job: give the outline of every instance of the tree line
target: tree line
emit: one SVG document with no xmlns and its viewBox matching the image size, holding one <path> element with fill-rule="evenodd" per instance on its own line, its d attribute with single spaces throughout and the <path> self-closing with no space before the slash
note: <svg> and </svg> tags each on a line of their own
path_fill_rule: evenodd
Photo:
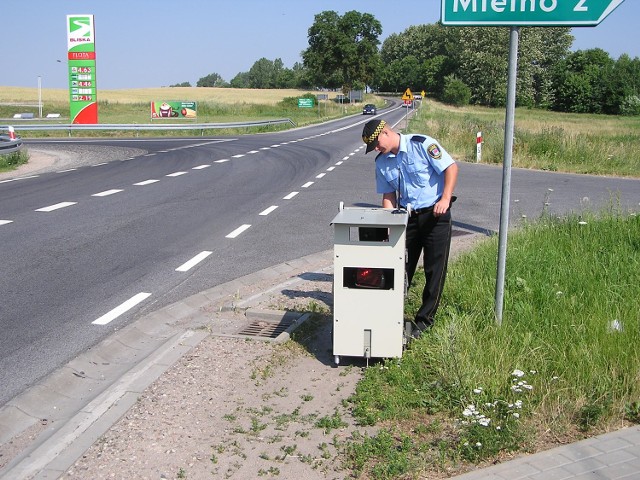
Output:
<svg viewBox="0 0 640 480">
<path fill-rule="evenodd" d="M 199 87 L 338 89 L 345 91 L 368 88 L 379 93 L 400 93 L 409 88 L 413 91 L 426 91 L 428 96 L 455 105 L 469 104 L 497 107 L 506 105 L 509 39 L 509 27 L 446 27 L 439 23 L 411 26 L 401 33 L 393 34 L 380 43 L 382 25 L 372 14 L 350 11 L 341 16 L 334 11 L 325 11 L 315 15 L 313 24 L 308 31 L 308 48 L 301 52 L 302 62 L 298 62 L 291 68 L 286 68 L 281 59 L 270 60 L 265 58 L 258 59 L 248 72 L 240 72 L 228 83 L 216 72 L 201 78 L 196 82 Z M 522 27 L 520 36 L 518 60 L 517 105 L 568 112 L 640 115 L 640 58 L 623 54 L 616 61 L 605 51 L 598 48 L 571 52 L 573 38 L 570 28 Z"/>
</svg>

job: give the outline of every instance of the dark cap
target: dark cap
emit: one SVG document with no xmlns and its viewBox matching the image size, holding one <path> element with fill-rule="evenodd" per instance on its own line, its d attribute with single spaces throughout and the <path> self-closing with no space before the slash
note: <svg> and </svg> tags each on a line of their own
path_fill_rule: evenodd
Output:
<svg viewBox="0 0 640 480">
<path fill-rule="evenodd" d="M 362 136 L 363 141 L 367 144 L 366 153 L 368 153 L 376 148 L 378 141 L 378 137 L 387 123 L 383 120 L 370 120 L 365 124 L 363 129 Z"/>
</svg>

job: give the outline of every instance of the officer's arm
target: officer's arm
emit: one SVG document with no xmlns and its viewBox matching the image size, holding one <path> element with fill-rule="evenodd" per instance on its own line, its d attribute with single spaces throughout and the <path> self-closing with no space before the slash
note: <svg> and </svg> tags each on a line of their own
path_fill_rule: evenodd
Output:
<svg viewBox="0 0 640 480">
<path fill-rule="evenodd" d="M 383 208 L 391 208 L 395 209 L 397 206 L 397 201 L 396 192 L 390 192 L 392 193 L 387 193 L 383 194 L 382 205 Z"/>
<path fill-rule="evenodd" d="M 451 201 L 456 183 L 457 183 L 458 169 L 457 164 L 453 163 L 444 171 L 444 185 L 443 194 L 440 200 L 434 205 L 434 215 L 437 216 L 441 215 L 447 212 L 451 205 Z"/>
</svg>

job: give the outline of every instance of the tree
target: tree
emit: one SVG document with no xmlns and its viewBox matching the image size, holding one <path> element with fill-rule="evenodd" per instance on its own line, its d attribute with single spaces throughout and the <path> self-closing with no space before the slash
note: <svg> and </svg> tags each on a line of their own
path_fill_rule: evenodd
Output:
<svg viewBox="0 0 640 480">
<path fill-rule="evenodd" d="M 181 82 L 183 83 L 179 83 L 171 85 L 169 86 L 171 87 L 191 87 L 191 86 L 190 82 Z"/>
<path fill-rule="evenodd" d="M 335 88 L 342 85 L 345 89 L 349 90 L 355 82 L 370 84 L 379 65 L 378 38 L 382 31 L 382 25 L 370 14 L 363 14 L 356 11 L 349 11 L 341 17 L 334 11 L 325 11 L 315 15 L 314 24 L 308 30 L 309 47 L 302 52 L 303 62 L 317 86 Z"/>
<path fill-rule="evenodd" d="M 196 85 L 198 87 L 219 87 L 224 86 L 226 82 L 223 79 L 218 73 L 212 73 L 208 75 L 199 79 Z"/>
</svg>

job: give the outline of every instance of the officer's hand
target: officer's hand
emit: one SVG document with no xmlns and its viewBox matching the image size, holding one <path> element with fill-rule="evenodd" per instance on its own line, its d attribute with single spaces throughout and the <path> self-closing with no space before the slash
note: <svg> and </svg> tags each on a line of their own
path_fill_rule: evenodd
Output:
<svg viewBox="0 0 640 480">
<path fill-rule="evenodd" d="M 442 215 L 446 213 L 450 207 L 450 202 L 449 200 L 441 199 L 434 205 L 433 214 L 433 215 L 437 217 Z"/>
</svg>

